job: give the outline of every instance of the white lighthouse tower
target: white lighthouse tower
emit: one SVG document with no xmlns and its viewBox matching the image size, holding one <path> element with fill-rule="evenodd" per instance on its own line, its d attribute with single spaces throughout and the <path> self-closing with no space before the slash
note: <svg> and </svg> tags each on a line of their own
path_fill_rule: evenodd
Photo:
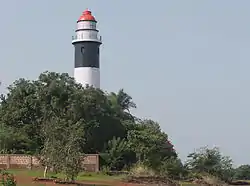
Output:
<svg viewBox="0 0 250 186">
<path fill-rule="evenodd" d="M 74 45 L 75 49 L 75 58 L 74 77 L 77 83 L 79 83 L 85 86 L 89 85 L 95 88 L 100 88 L 100 62 L 99 64 L 100 56 L 100 50 L 99 48 L 102 43 L 101 38 L 98 34 L 98 31 L 96 26 L 97 22 L 95 18 L 89 10 L 85 10 L 78 20 L 77 23 L 77 27 L 75 32 L 75 36 L 73 36 L 72 44 Z"/>
</svg>

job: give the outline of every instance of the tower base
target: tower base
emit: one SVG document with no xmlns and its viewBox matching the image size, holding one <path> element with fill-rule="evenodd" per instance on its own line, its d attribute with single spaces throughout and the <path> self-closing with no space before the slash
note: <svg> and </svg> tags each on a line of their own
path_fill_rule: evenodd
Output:
<svg viewBox="0 0 250 186">
<path fill-rule="evenodd" d="M 78 67 L 74 69 L 74 77 L 77 83 L 79 83 L 86 87 L 87 83 L 89 86 L 93 86 L 95 88 L 100 88 L 100 70 L 99 68 L 87 67 Z"/>
</svg>

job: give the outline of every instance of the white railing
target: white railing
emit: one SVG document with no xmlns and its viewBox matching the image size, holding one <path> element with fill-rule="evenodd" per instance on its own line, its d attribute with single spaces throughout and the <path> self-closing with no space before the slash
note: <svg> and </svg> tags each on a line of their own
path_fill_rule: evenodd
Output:
<svg viewBox="0 0 250 186">
<path fill-rule="evenodd" d="M 97 41 L 102 42 L 102 37 L 101 36 L 93 37 L 86 37 L 86 35 L 74 35 L 76 36 L 72 36 L 72 41 L 83 40 L 93 40 Z"/>
</svg>

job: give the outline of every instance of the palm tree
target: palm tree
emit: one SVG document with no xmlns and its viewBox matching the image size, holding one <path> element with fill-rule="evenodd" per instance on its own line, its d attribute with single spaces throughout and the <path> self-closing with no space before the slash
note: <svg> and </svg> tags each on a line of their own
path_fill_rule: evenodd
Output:
<svg viewBox="0 0 250 186">
<path fill-rule="evenodd" d="M 118 110 L 118 108 L 122 111 L 128 111 L 126 112 L 130 113 L 130 109 L 132 108 L 136 108 L 136 104 L 132 101 L 132 97 L 130 96 L 126 93 L 125 93 L 123 89 L 120 89 L 117 94 L 113 92 L 110 93 L 109 98 L 112 104 L 112 106 L 117 108 Z"/>
<path fill-rule="evenodd" d="M 131 113 L 129 109 L 136 108 L 136 104 L 132 101 L 132 97 L 125 93 L 123 89 L 120 89 L 117 94 L 113 92 L 111 92 L 108 96 L 109 99 L 111 104 L 112 109 L 117 113 L 119 117 L 121 117 L 125 119 L 130 119 L 134 118 Z"/>
</svg>

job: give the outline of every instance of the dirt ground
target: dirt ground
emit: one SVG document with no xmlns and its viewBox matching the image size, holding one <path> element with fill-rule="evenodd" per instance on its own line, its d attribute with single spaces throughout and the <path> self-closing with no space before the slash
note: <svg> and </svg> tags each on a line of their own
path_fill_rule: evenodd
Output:
<svg viewBox="0 0 250 186">
<path fill-rule="evenodd" d="M 17 175 L 19 176 L 15 176 L 15 178 L 17 181 L 17 185 L 20 186 L 71 186 L 71 185 L 66 185 L 56 184 L 52 182 L 35 182 L 32 177 L 25 176 L 21 176 Z M 79 181 L 79 183 L 92 185 L 109 186 L 139 186 L 138 184 L 124 183 L 116 181 L 103 181 L 89 182 Z M 72 186 L 76 186 L 77 185 L 73 185 Z"/>
</svg>

